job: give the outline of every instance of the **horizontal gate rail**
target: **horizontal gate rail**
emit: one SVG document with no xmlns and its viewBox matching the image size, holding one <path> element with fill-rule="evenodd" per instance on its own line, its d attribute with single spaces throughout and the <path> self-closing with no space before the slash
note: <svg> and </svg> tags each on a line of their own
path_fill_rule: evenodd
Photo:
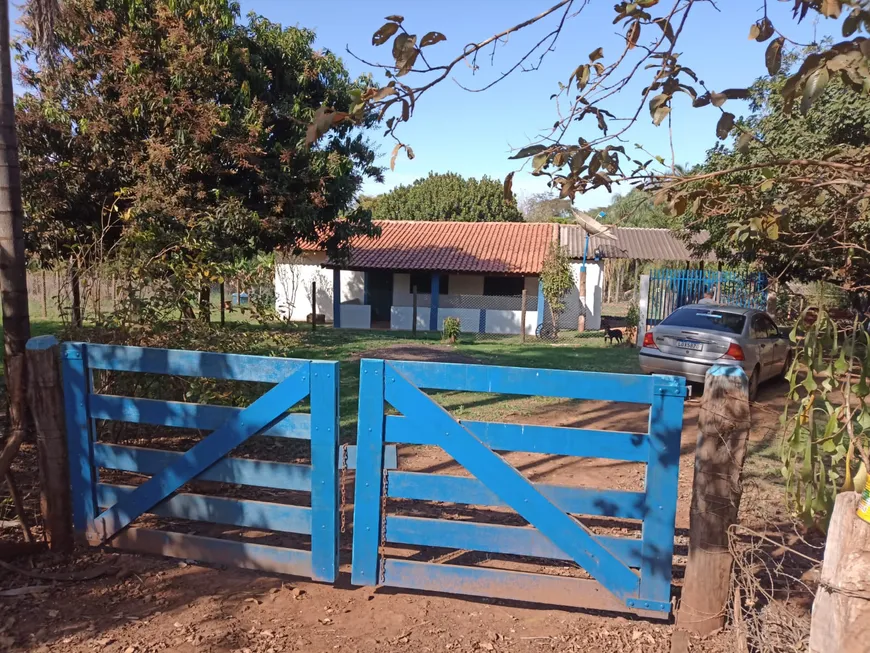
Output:
<svg viewBox="0 0 870 653">
<path fill-rule="evenodd" d="M 498 451 L 517 451 L 581 457 L 593 457 L 644 463 L 648 457 L 649 444 L 646 434 L 612 431 L 604 431 L 559 427 L 457 420 L 492 449 Z M 385 442 L 435 446 L 439 444 L 439 438 L 422 429 L 414 429 L 405 417 L 391 415 L 386 417 Z"/>
<path fill-rule="evenodd" d="M 652 396 L 655 380 L 651 377 L 638 375 L 567 371 L 546 369 L 457 364 L 398 361 L 389 361 L 389 366 L 417 388 L 426 389 L 541 396 L 573 399 L 613 401 L 616 396 L 620 402 L 648 404 Z M 583 374 L 583 383 L 578 383 L 578 374 Z"/>
<path fill-rule="evenodd" d="M 387 491 L 389 497 L 396 498 L 499 507 L 509 507 L 507 503 L 477 478 L 415 472 L 387 471 Z M 642 502 L 645 493 L 620 490 L 604 490 L 592 488 L 557 486 L 537 483 L 536 487 L 540 493 L 567 513 L 603 516 L 640 520 L 644 513 Z"/>
<path fill-rule="evenodd" d="M 669 614 L 680 442 L 685 381 L 674 377 L 620 375 L 472 365 L 396 361 L 364 360 L 361 365 L 360 410 L 352 572 L 353 584 L 384 585 L 598 609 L 629 611 L 659 617 Z M 638 403 L 650 406 L 649 431 L 638 433 L 455 420 L 421 389 L 545 396 Z M 646 474 L 643 492 L 531 483 L 494 452 L 509 451 L 615 459 L 646 464 Z M 468 566 L 456 566 L 383 557 L 382 547 L 391 544 L 444 548 L 576 562 L 594 578 L 590 580 Z M 482 506 L 511 507 L 531 525 L 517 526 L 384 514 L 382 497 Z M 383 443 L 438 445 L 474 476 L 383 470 L 382 459 Z M 634 520 L 640 523 L 641 538 L 597 534 L 590 531 L 574 515 L 589 515 Z M 385 416 L 384 401 L 402 414 Z"/>
</svg>

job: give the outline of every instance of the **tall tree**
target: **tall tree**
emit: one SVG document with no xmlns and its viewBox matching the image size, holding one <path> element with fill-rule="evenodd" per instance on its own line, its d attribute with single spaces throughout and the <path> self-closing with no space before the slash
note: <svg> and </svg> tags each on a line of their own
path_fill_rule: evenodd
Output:
<svg viewBox="0 0 870 653">
<path fill-rule="evenodd" d="M 543 222 L 564 221 L 573 222 L 573 217 L 571 211 L 572 201 L 562 198 L 555 197 L 550 193 L 536 193 L 524 199 L 522 203 L 522 212 L 526 221 L 533 222 Z"/>
<path fill-rule="evenodd" d="M 416 180 L 410 185 L 402 185 L 379 197 L 379 201 L 372 206 L 372 214 L 375 219 L 483 222 L 520 221 L 522 217 L 513 195 L 505 201 L 501 183 L 485 176 L 478 180 L 474 178 L 467 179 L 456 173 L 435 174 L 431 172 L 427 177 Z"/>
<path fill-rule="evenodd" d="M 30 325 L 26 275 L 26 258 L 24 240 L 20 172 L 16 128 L 10 40 L 9 3 L 5 0 L 0 0 L 0 291 L 2 295 L 5 377 L 9 408 L 8 415 L 9 428 L 1 467 L 7 467 L 24 437 L 27 421 L 26 385 L 27 380 L 24 356 L 26 343 L 30 336 Z M 52 3 L 38 0 L 33 6 L 41 42 L 51 38 Z M 6 471 L 0 468 L 0 475 Z"/>
<path fill-rule="evenodd" d="M 338 56 L 313 49 L 314 32 L 296 27 L 284 28 L 255 14 L 240 23 L 238 4 L 227 0 L 158 0 L 146 3 L 123 0 L 68 0 L 56 28 L 60 53 L 53 68 L 31 65 L 35 34 L 24 33 L 24 63 L 21 76 L 27 92 L 19 101 L 30 249 L 53 257 L 104 241 L 131 262 L 128 272 L 172 285 L 165 297 L 188 315 L 198 305 L 207 312 L 202 292 L 231 262 L 282 246 L 291 249 L 305 242 L 319 242 L 335 256 L 342 256 L 352 235 L 373 233 L 369 211 L 351 205 L 365 177 L 382 179 L 362 130 L 375 119 L 363 111 L 357 125 L 344 121 L 315 145 L 313 134 L 347 113 L 371 81 L 351 79 Z"/>
</svg>

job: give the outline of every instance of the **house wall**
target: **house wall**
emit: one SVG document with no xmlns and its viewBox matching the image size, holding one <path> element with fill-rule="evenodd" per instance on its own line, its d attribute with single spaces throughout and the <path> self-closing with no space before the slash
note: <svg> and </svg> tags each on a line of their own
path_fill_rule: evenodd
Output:
<svg viewBox="0 0 870 653">
<path fill-rule="evenodd" d="M 587 261 L 586 268 L 586 282 L 585 295 L 582 302 L 586 309 L 586 330 L 598 330 L 601 326 L 601 319 L 603 288 L 603 272 L 601 263 Z M 577 328 L 576 317 L 578 315 L 581 292 L 579 285 L 581 262 L 572 262 L 571 266 L 576 288 L 568 299 L 572 302 L 574 318 L 573 326 L 560 324 L 560 327 Z M 566 309 L 565 313 L 570 312 Z"/>
<path fill-rule="evenodd" d="M 316 312 L 325 315 L 328 321 L 333 320 L 333 270 L 320 267 L 327 260 L 324 253 L 306 253 L 298 256 L 281 257 L 276 265 L 275 278 L 276 310 L 282 318 L 294 321 L 305 321 L 312 312 L 311 284 L 316 281 Z M 344 271 L 340 273 L 342 302 L 349 302 L 360 306 L 364 300 L 364 276 L 362 272 Z"/>
<path fill-rule="evenodd" d="M 438 318 L 440 323 L 439 329 L 443 328 L 443 322 L 447 317 L 454 316 L 460 319 L 461 331 L 467 333 L 479 333 L 481 311 L 485 312 L 485 333 L 498 334 L 521 334 L 522 312 L 518 310 L 472 309 L 439 309 Z M 391 310 L 391 330 L 412 330 L 413 308 L 406 306 L 393 306 Z M 423 331 L 429 330 L 430 307 L 417 307 L 417 329 Z M 534 335 L 537 325 L 537 311 L 526 311 L 526 335 Z"/>
</svg>

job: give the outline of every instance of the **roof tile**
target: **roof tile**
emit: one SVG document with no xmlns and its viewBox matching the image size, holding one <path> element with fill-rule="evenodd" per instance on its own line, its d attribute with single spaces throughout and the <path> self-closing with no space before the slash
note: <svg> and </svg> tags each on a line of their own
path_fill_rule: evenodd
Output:
<svg viewBox="0 0 870 653">
<path fill-rule="evenodd" d="M 432 271 L 462 273 L 540 274 L 550 242 L 559 235 L 554 225 L 543 223 L 387 221 L 374 221 L 382 230 L 379 238 L 358 237 L 351 240 L 351 257 L 349 263 L 341 266 L 357 269 L 383 269 L 413 271 Z"/>
</svg>

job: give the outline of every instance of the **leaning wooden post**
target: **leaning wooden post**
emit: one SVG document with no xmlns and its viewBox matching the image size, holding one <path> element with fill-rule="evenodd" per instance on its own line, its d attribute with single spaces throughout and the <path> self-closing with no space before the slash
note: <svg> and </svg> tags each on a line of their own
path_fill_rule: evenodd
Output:
<svg viewBox="0 0 870 653">
<path fill-rule="evenodd" d="M 699 419 L 699 434 L 696 448 L 690 519 L 690 534 L 689 551 L 681 602 L 677 617 L 677 631 L 688 631 L 705 636 L 723 626 L 729 595 L 732 558 L 729 548 L 729 527 L 736 522 L 742 491 L 742 473 L 751 423 L 747 377 L 743 369 L 735 365 L 715 365 L 707 372 Z M 674 643 L 684 638 L 675 632 Z M 672 647 L 672 651 L 685 650 Z"/>
<path fill-rule="evenodd" d="M 837 495 L 828 532 L 819 586 L 813 605 L 809 647 L 810 653 L 826 653 L 830 651 L 845 653 L 860 653 L 868 650 L 867 625 L 870 620 L 870 524 L 857 517 L 856 510 L 861 496 L 854 492 L 844 492 Z"/>
<path fill-rule="evenodd" d="M 30 339 L 26 346 L 26 359 L 29 376 L 28 400 L 37 435 L 37 452 L 40 480 L 40 503 L 46 538 L 52 551 L 64 553 L 72 551 L 73 540 L 70 491 L 62 382 L 60 367 L 58 341 L 52 336 L 41 336 Z"/>
<path fill-rule="evenodd" d="M 412 335 L 416 337 L 417 331 L 417 317 L 418 301 L 417 286 L 415 285 L 412 289 L 413 296 L 412 321 Z"/>
<path fill-rule="evenodd" d="M 527 291 L 525 288 L 522 290 L 521 311 L 521 342 L 525 344 L 526 336 L 526 317 L 527 295 Z"/>
</svg>

